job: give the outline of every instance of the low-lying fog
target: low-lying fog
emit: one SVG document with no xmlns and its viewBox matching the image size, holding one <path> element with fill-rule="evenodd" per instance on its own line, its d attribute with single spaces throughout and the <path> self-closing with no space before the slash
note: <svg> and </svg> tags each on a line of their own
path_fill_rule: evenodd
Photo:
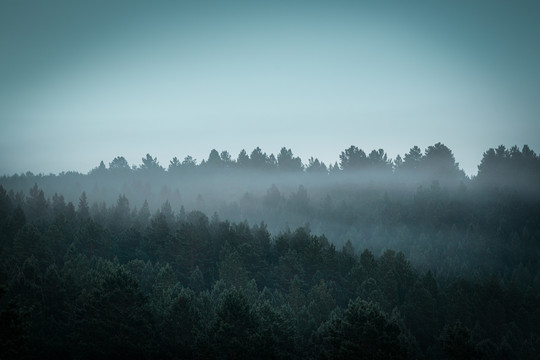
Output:
<svg viewBox="0 0 540 360">
<path fill-rule="evenodd" d="M 207 160 L 198 165 L 187 157 L 182 164 L 174 158 L 166 170 L 148 154 L 140 167 L 130 167 L 122 157 L 117 157 L 106 167 L 103 163 L 85 175 L 71 172 L 47 176 L 27 174 L 0 178 L 0 183 L 9 193 L 15 204 L 22 204 L 23 198 L 35 196 L 36 190 L 42 190 L 50 209 L 57 202 L 73 203 L 76 209 L 84 191 L 93 218 L 100 219 L 100 212 L 116 207 L 120 197 L 126 197 L 132 218 L 143 212 L 164 212 L 178 221 L 190 211 L 200 211 L 208 216 L 235 222 L 247 221 L 251 226 L 264 222 L 273 235 L 307 226 L 313 234 L 323 235 L 340 249 L 349 240 L 357 250 L 367 248 L 378 254 L 388 248 L 402 251 L 414 263 L 447 270 L 452 268 L 453 257 L 448 255 L 462 256 L 464 248 L 474 267 L 493 267 L 498 256 L 486 257 L 484 251 L 488 246 L 484 242 L 491 236 L 510 236 L 523 230 L 521 221 L 509 225 L 507 217 L 499 224 L 489 224 L 482 220 L 485 212 L 507 207 L 506 200 L 523 202 L 527 206 L 535 206 L 539 198 L 538 177 L 538 157 L 526 146 L 521 151 L 515 147 L 509 150 L 501 147 L 487 151 L 479 167 L 479 175 L 471 179 L 465 176 L 448 148 L 439 143 L 427 149 L 424 154 L 415 146 L 403 159 L 388 160 L 383 150 L 374 151 L 368 156 L 353 145 L 341 154 L 339 163 L 329 167 L 312 158 L 306 167 L 284 147 L 277 160 L 255 149 L 250 156 L 241 153 L 237 161 L 231 161 L 224 151 L 220 157 L 214 149 Z M 36 185 L 33 196 L 29 190 Z"/>
</svg>

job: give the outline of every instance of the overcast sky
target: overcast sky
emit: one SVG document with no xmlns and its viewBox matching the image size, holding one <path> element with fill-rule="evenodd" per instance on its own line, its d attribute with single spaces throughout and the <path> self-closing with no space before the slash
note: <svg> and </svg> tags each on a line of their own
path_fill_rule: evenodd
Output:
<svg viewBox="0 0 540 360">
<path fill-rule="evenodd" d="M 166 167 L 173 156 L 207 158 L 211 149 L 228 150 L 235 158 L 243 147 L 250 153 L 258 145 L 266 152 L 276 154 L 282 146 L 290 147 L 306 163 L 310 155 L 332 164 L 343 150 L 353 144 L 367 151 L 383 147 L 391 158 L 405 153 L 415 144 L 423 149 L 439 141 L 449 146 L 468 175 L 475 174 L 483 152 L 491 147 L 529 144 L 537 152 L 540 148 L 540 1 L 265 1 L 106 1 L 4 0 L 0 4 L 0 175 L 24 172 L 45 173 L 73 170 L 84 172 L 121 154 L 137 166 L 146 152 L 154 155 Z"/>
</svg>

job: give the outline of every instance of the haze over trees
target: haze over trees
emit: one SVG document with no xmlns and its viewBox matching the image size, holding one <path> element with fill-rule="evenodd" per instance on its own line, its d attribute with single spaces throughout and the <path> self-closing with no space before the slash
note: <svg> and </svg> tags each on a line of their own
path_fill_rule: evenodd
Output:
<svg viewBox="0 0 540 360">
<path fill-rule="evenodd" d="M 107 166 L 103 160 L 87 174 L 68 172 L 55 175 L 20 174 L 0 177 L 0 358 L 293 358 L 336 359 L 357 358 L 380 359 L 535 359 L 540 350 L 540 158 L 529 146 L 497 147 L 484 152 L 476 177 L 466 177 L 449 148 L 439 142 L 422 151 L 418 146 L 391 160 L 382 148 L 367 152 L 353 145 L 342 151 L 336 164 L 326 164 L 312 157 L 305 163 L 285 146 L 275 157 L 259 148 L 240 152 L 236 158 L 226 151 L 211 150 L 208 158 L 199 162 L 190 156 L 163 163 L 148 153 L 138 166 L 117 155 Z"/>
</svg>

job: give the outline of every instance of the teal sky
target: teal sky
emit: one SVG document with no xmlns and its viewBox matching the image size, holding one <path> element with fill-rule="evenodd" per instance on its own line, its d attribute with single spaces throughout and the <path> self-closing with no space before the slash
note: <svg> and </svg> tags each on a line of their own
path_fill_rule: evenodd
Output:
<svg viewBox="0 0 540 360">
<path fill-rule="evenodd" d="M 310 155 L 329 163 L 338 160 L 339 153 L 353 144 L 367 151 L 383 147 L 392 158 L 417 144 L 421 149 L 440 141 L 449 146 L 467 174 L 474 174 L 484 151 L 498 145 L 528 145 L 540 152 L 540 2 L 536 1 L 248 1 L 58 1 L 2 0 L 0 10 L 0 173 L 80 171 L 86 172 L 103 160 L 108 164 L 115 156 L 122 155 L 132 164 L 139 164 L 146 153 L 154 155 L 165 167 L 174 155 L 182 159 L 188 154 L 200 161 L 213 149 L 229 151 L 235 158 L 243 147 L 249 152 L 258 145 L 267 153 L 277 153 L 282 146 L 290 147 L 305 163 Z"/>
</svg>

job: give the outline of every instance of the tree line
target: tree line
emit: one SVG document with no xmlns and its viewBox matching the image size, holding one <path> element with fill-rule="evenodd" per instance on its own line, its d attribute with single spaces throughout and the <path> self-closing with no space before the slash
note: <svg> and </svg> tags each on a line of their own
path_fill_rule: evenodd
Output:
<svg viewBox="0 0 540 360">
<path fill-rule="evenodd" d="M 486 150 L 476 178 L 465 178 L 449 149 L 440 143 L 423 152 L 415 146 L 402 160 L 389 161 L 382 150 L 370 156 L 353 146 L 343 152 L 336 171 L 313 176 L 295 160 L 294 170 L 228 170 L 194 162 L 192 172 L 173 175 L 149 155 L 144 168 L 111 167 L 87 174 L 67 173 L 52 176 L 27 174 L 0 177 L 0 358 L 297 358 L 315 359 L 354 358 L 384 359 L 433 358 L 464 359 L 533 359 L 540 351 L 540 211 L 538 156 L 526 146 Z M 377 163 L 378 170 L 361 175 Z"/>
<path fill-rule="evenodd" d="M 341 152 L 339 156 L 339 161 L 328 165 L 316 158 L 310 157 L 305 164 L 300 157 L 295 156 L 290 148 L 282 147 L 277 156 L 273 154 L 268 155 L 258 146 L 249 154 L 243 149 L 234 160 L 227 150 L 220 152 L 213 148 L 207 158 L 198 163 L 196 159 L 189 155 L 181 161 L 175 156 L 166 167 L 161 165 L 157 158 L 148 154 L 142 158 L 140 165 L 130 165 L 124 156 L 116 156 L 107 167 L 103 161 L 96 167 L 89 171 L 89 175 L 96 175 L 108 173 L 123 174 L 151 172 L 167 172 L 173 174 L 194 172 L 198 169 L 214 170 L 219 169 L 234 169 L 333 174 L 343 172 L 366 171 L 379 171 L 383 173 L 422 173 L 462 180 L 467 177 L 456 161 L 452 151 L 445 145 L 440 142 L 426 148 L 423 152 L 418 146 L 414 146 L 403 156 L 397 155 L 395 159 L 390 159 L 383 149 L 375 149 L 368 153 L 353 145 Z M 525 144 L 521 150 L 516 146 L 507 149 L 503 144 L 496 148 L 491 148 L 484 152 L 482 160 L 478 167 L 478 177 L 484 178 L 503 175 L 513 170 L 534 172 L 538 175 L 540 159 L 538 155 Z M 33 175 L 30 171 L 27 176 Z"/>
</svg>

